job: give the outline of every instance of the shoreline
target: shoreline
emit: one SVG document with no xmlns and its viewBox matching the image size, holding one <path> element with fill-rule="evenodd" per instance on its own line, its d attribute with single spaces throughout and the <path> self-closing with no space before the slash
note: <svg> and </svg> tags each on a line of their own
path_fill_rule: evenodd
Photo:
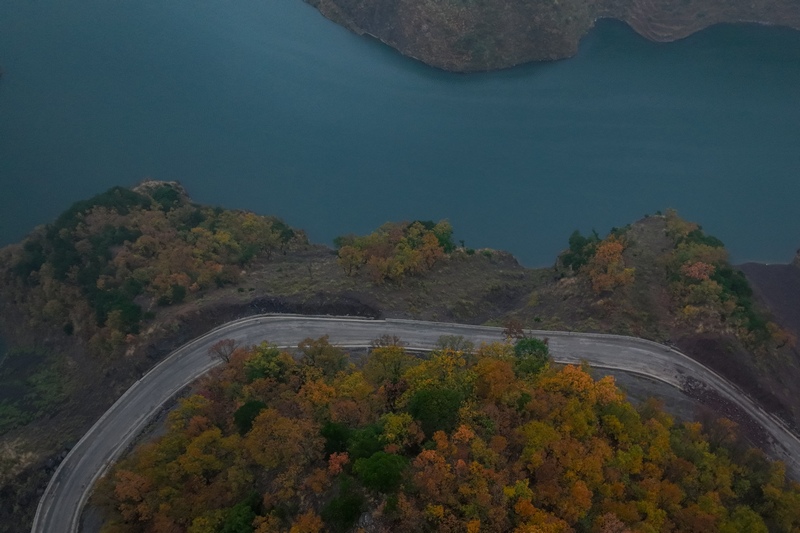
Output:
<svg viewBox="0 0 800 533">
<path fill-rule="evenodd" d="M 613 0 L 605 0 L 604 4 L 588 4 L 583 0 L 567 0 L 554 6 L 532 5 L 521 0 L 511 0 L 499 8 L 493 4 L 464 7 L 442 6 L 424 0 L 414 3 L 409 0 L 376 0 L 370 9 L 347 0 L 304 0 L 328 19 L 358 35 L 371 37 L 410 58 L 442 71 L 454 73 L 477 73 L 504 70 L 530 63 L 557 61 L 575 56 L 583 39 L 604 19 L 623 23 L 648 41 L 659 43 L 675 42 L 717 25 L 753 25 L 800 30 L 800 13 L 790 0 L 755 3 L 746 6 L 730 5 L 714 0 L 667 1 L 656 5 L 619 5 Z"/>
</svg>

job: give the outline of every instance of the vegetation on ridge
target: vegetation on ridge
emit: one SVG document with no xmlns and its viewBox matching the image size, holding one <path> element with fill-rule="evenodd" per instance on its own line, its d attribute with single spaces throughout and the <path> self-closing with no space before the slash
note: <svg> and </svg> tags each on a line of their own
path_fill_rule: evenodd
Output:
<svg viewBox="0 0 800 533">
<path fill-rule="evenodd" d="M 455 249 L 452 239 L 453 228 L 446 220 L 435 223 L 431 221 L 415 221 L 410 223 L 386 223 L 369 235 L 363 236 L 348 235 L 337 237 L 334 242 L 338 250 L 339 263 L 348 275 L 355 275 L 362 267 L 366 267 L 370 279 L 377 283 L 386 281 L 401 282 L 406 276 L 420 274 L 429 270 L 443 257 Z"/>
<path fill-rule="evenodd" d="M 603 239 L 594 231 L 586 237 L 576 230 L 569 238 L 569 248 L 559 256 L 554 271 L 558 278 L 557 282 L 539 289 L 531 295 L 527 308 L 517 310 L 510 316 L 533 328 L 540 317 L 549 317 L 543 328 L 562 329 L 566 327 L 591 331 L 611 331 L 660 340 L 671 338 L 670 329 L 685 336 L 687 330 L 700 334 L 732 335 L 749 350 L 763 355 L 795 344 L 793 336 L 776 325 L 765 312 L 756 306 L 751 288 L 745 276 L 729 262 L 728 254 L 720 240 L 703 232 L 699 225 L 681 219 L 674 210 L 669 210 L 663 215 L 647 216 L 636 224 L 614 229 Z M 558 316 L 573 314 L 561 324 L 557 324 Z M 582 320 L 574 315 L 587 317 Z"/>
<path fill-rule="evenodd" d="M 724 245 L 719 239 L 705 234 L 699 225 L 680 219 L 673 210 L 666 213 L 667 234 L 676 242 L 675 247 L 666 258 L 666 270 L 672 294 L 683 318 L 694 323 L 709 323 L 724 324 L 732 328 L 750 346 L 756 348 L 773 339 L 780 343 L 793 342 L 791 338 L 773 323 L 760 311 L 756 309 L 753 300 L 753 292 L 744 274 L 730 265 Z"/>
<path fill-rule="evenodd" d="M 154 317 L 158 307 L 179 303 L 211 289 L 236 282 L 242 270 L 258 255 L 269 255 L 305 237 L 274 217 L 266 217 L 247 212 L 199 206 L 189 202 L 179 185 L 149 182 L 134 190 L 115 187 L 88 200 L 75 203 L 54 222 L 36 230 L 20 247 L 4 248 L 0 263 L 3 267 L 1 290 L 5 299 L 16 302 L 26 315 L 31 326 L 47 322 L 87 340 L 95 353 L 111 353 L 140 331 L 142 320 Z"/>
<path fill-rule="evenodd" d="M 580 232 L 576 230 L 569 238 L 569 249 L 560 256 L 560 263 L 574 273 L 580 272 L 587 275 L 591 283 L 592 291 L 597 295 L 613 292 L 617 288 L 629 285 L 634 281 L 635 268 L 625 266 L 623 252 L 627 245 L 624 237 L 613 232 L 605 239 L 601 240 L 596 232 L 587 237 L 582 236 Z"/>
</svg>

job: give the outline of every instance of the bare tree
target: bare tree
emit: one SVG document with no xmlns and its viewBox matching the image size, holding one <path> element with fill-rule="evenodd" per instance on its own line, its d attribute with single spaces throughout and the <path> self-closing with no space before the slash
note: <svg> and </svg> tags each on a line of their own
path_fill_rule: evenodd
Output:
<svg viewBox="0 0 800 533">
<path fill-rule="evenodd" d="M 374 348 L 380 347 L 399 346 L 405 346 L 406 343 L 404 342 L 396 335 L 385 334 L 380 337 L 376 339 L 371 342 L 371 346 Z"/>
<path fill-rule="evenodd" d="M 238 347 L 238 343 L 232 339 L 222 339 L 211 346 L 208 351 L 211 356 L 220 360 L 226 363 L 230 361 L 230 358 L 233 353 Z"/>
<path fill-rule="evenodd" d="M 437 341 L 437 348 L 441 350 L 449 349 L 467 354 L 473 353 L 474 347 L 474 343 L 460 335 L 442 335 Z"/>
<path fill-rule="evenodd" d="M 524 331 L 523 324 L 519 319 L 513 318 L 509 318 L 504 322 L 504 326 L 503 333 L 507 340 L 510 341 L 513 339 L 517 340 L 527 337 Z"/>
</svg>

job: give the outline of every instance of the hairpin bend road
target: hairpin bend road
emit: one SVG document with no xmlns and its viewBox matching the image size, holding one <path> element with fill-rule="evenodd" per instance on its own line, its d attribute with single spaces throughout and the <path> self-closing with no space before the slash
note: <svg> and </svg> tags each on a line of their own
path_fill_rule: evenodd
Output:
<svg viewBox="0 0 800 533">
<path fill-rule="evenodd" d="M 329 335 L 331 342 L 342 347 L 366 347 L 375 339 L 385 334 L 398 336 L 413 350 L 432 350 L 443 335 L 457 335 L 476 343 L 502 341 L 503 337 L 501 328 L 403 320 L 370 320 L 350 318 L 285 315 L 261 315 L 227 323 L 177 349 L 129 388 L 95 424 L 73 448 L 53 475 L 39 503 L 32 527 L 32 533 L 74 533 L 78 531 L 81 513 L 94 485 L 165 403 L 179 391 L 220 362 L 209 355 L 209 346 L 222 339 L 234 339 L 241 345 L 251 345 L 266 340 L 280 347 L 294 347 L 304 338 Z M 586 360 L 592 367 L 619 370 L 649 377 L 683 390 L 691 383 L 699 382 L 742 409 L 765 429 L 771 440 L 770 455 L 785 462 L 790 475 L 800 480 L 800 441 L 782 421 L 765 411 L 738 388 L 711 370 L 672 348 L 639 338 L 611 335 L 545 331 L 531 331 L 534 336 L 548 338 L 551 355 L 556 362 L 578 364 Z"/>
</svg>

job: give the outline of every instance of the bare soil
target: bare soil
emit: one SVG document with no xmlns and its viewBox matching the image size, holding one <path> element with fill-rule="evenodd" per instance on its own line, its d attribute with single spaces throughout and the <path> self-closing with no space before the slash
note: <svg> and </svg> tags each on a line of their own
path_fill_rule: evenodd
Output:
<svg viewBox="0 0 800 533">
<path fill-rule="evenodd" d="M 764 408 L 779 417 L 794 429 L 798 430 L 798 404 L 797 399 L 800 392 L 798 380 L 800 374 L 796 365 L 787 365 L 785 360 L 775 361 L 754 361 L 750 355 L 736 344 L 734 340 L 698 334 L 685 337 L 678 341 L 677 345 L 681 351 L 723 376 L 736 385 Z M 773 372 L 766 372 L 758 367 L 759 362 L 762 366 L 779 367 Z"/>
<path fill-rule="evenodd" d="M 753 288 L 756 295 L 761 301 L 772 313 L 777 323 L 793 332 L 796 337 L 800 338 L 800 261 L 796 264 L 774 264 L 746 263 L 738 267 L 745 275 Z"/>
<path fill-rule="evenodd" d="M 763 450 L 769 449 L 771 445 L 771 440 L 768 434 L 761 425 L 757 423 L 742 409 L 737 405 L 724 398 L 714 390 L 708 387 L 702 382 L 688 377 L 684 385 L 687 395 L 696 400 L 714 413 L 718 417 L 724 417 L 736 423 L 741 436 L 753 446 Z"/>
</svg>

